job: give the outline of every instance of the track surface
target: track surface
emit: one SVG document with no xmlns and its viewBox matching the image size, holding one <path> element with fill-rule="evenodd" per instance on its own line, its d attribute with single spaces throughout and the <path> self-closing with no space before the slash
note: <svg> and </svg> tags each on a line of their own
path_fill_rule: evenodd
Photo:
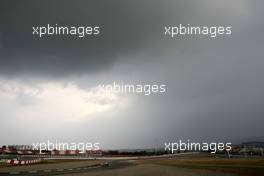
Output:
<svg viewBox="0 0 264 176">
<path fill-rule="evenodd" d="M 106 162 L 109 164 L 100 164 L 92 165 L 81 167 L 72 168 L 58 169 L 49 169 L 41 170 L 23 171 L 16 171 L 10 172 L 0 173 L 0 176 L 16 175 L 27 176 L 33 176 L 54 175 L 70 174 L 75 173 L 84 173 L 92 171 L 101 170 L 106 170 L 117 169 L 127 167 L 133 165 L 133 163 L 134 162 L 118 160 L 120 161 L 110 161 Z"/>
</svg>

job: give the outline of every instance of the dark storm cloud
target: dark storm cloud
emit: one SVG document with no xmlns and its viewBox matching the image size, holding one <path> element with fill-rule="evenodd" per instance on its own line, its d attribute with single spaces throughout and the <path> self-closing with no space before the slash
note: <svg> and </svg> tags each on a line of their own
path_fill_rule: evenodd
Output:
<svg viewBox="0 0 264 176">
<path fill-rule="evenodd" d="M 170 45 L 164 41 L 163 30 L 164 25 L 184 23 L 192 23 L 198 25 L 211 23 L 211 25 L 223 22 L 227 24 L 234 20 L 232 16 L 232 8 L 228 9 L 223 8 L 223 4 L 219 3 L 215 7 L 210 1 L 204 0 L 198 2 L 193 0 L 189 1 L 152 1 L 148 0 L 140 1 L 124 1 L 120 0 L 106 1 L 86 1 L 82 0 L 72 1 L 54 1 L 50 0 L 46 1 L 25 1 L 21 2 L 5 0 L 1 1 L 0 12 L 0 74 L 6 76 L 14 76 L 23 75 L 57 77 L 68 75 L 74 75 L 82 73 L 90 73 L 99 72 L 112 66 L 117 60 L 123 56 L 136 55 L 137 53 L 146 51 L 160 53 Z M 32 35 L 32 26 L 46 26 L 47 24 L 56 25 L 54 24 L 69 26 L 100 26 L 101 32 L 100 36 L 87 37 L 83 38 L 64 36 L 52 36 L 40 39 Z M 213 16 L 210 7 L 213 6 L 214 14 Z M 182 43 L 175 40 L 178 45 Z M 146 60 L 151 60 L 151 58 L 144 58 Z M 126 61 L 124 58 L 120 61 Z M 140 58 L 139 62 L 144 59 Z M 203 8 L 202 12 L 199 8 Z"/>
<path fill-rule="evenodd" d="M 156 39 L 155 34 L 160 34 L 161 24 L 169 16 L 162 4 L 158 3 L 153 4 L 149 1 L 115 1 L 26 1 L 22 2 L 12 1 L 1 1 L 0 10 L 1 19 L 0 24 L 1 41 L 0 54 L 1 63 L 0 66 L 0 74 L 7 75 L 30 74 L 35 74 L 57 76 L 87 72 L 93 72 L 108 68 L 113 64 L 118 56 L 127 55 L 143 49 L 149 44 Z M 71 26 L 100 26 L 101 36 L 81 38 L 65 36 L 61 37 L 55 36 L 40 39 L 32 35 L 32 26 L 46 26 L 47 24 Z"/>
</svg>

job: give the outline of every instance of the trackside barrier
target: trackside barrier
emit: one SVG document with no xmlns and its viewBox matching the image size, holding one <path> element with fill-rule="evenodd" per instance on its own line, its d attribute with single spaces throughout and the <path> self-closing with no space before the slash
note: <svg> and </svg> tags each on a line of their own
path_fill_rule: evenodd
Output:
<svg viewBox="0 0 264 176">
<path fill-rule="evenodd" d="M 8 164 L 19 165 L 32 164 L 41 162 L 41 159 L 37 159 L 33 160 L 7 160 L 7 162 Z"/>
</svg>

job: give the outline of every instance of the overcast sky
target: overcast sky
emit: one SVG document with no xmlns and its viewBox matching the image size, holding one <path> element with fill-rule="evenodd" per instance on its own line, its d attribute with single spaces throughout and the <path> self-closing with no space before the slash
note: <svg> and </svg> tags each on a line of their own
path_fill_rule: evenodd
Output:
<svg viewBox="0 0 264 176">
<path fill-rule="evenodd" d="M 264 91 L 264 42 L 263 1 L 259 0 L 208 0 L 152 1 L 148 0 L 76 1 L 28 1 L 2 0 L 0 6 L 0 144 L 26 144 L 49 140 L 84 142 L 100 142 L 102 148 L 135 148 L 161 146 L 165 142 L 190 139 L 196 141 L 222 141 L 263 136 Z M 164 25 L 178 25 L 187 24 L 202 26 L 232 26 L 232 35 L 211 39 L 207 37 L 196 36 L 171 39 L 164 35 Z M 100 26 L 100 36 L 80 38 L 65 36 L 55 36 L 43 38 L 32 37 L 32 26 L 49 24 L 85 26 Z M 139 84 L 167 84 L 167 90 L 165 94 L 147 96 L 139 94 L 108 94 L 95 88 L 100 84 L 108 84 L 114 82 Z"/>
</svg>

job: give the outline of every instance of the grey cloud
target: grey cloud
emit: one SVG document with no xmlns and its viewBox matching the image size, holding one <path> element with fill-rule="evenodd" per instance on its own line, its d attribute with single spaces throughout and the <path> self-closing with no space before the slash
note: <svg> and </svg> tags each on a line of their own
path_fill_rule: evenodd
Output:
<svg viewBox="0 0 264 176">
<path fill-rule="evenodd" d="M 98 2 L 92 1 L 79 1 L 75 2 L 71 1 L 48 1 L 44 2 L 40 1 L 27 1 L 25 2 L 1 1 L 1 26 L 0 30 L 3 35 L 1 40 L 3 44 L 1 52 L 1 74 L 6 75 L 31 74 L 36 74 L 40 76 L 61 76 L 73 74 L 97 72 L 110 67 L 119 55 L 127 55 L 142 49 L 152 41 L 153 31 L 158 30 L 158 25 L 165 17 L 163 13 L 164 9 L 157 4 L 151 4 L 148 2 L 135 3 L 137 2 L 111 1 Z M 44 25 L 51 24 L 84 26 L 97 25 L 101 26 L 101 35 L 98 37 L 91 37 L 80 39 L 73 37 L 51 37 L 44 39 L 38 39 L 32 36 L 32 26 Z"/>
<path fill-rule="evenodd" d="M 221 22 L 228 24 L 238 19 L 232 17 L 234 6 L 227 7 L 218 2 L 218 6 L 214 7 L 212 2 L 205 0 L 197 2 L 192 0 L 187 2 L 182 0 L 178 1 L 123 1 L 119 0 L 109 1 L 80 1 L 27 1 L 23 2 L 9 1 L 1 1 L 0 12 L 1 19 L 0 21 L 1 43 L 2 48 L 0 54 L 1 63 L 0 68 L 0 74 L 6 76 L 16 76 L 20 75 L 35 76 L 62 77 L 72 75 L 96 73 L 106 69 L 110 69 L 118 58 L 146 51 L 159 53 L 164 52 L 165 46 L 168 45 L 168 41 L 164 40 L 163 31 L 163 26 L 170 24 L 188 23 L 201 24 L 213 24 Z M 71 25 L 100 25 L 102 34 L 98 37 L 89 37 L 84 39 L 80 39 L 73 37 L 49 37 L 42 40 L 32 36 L 32 26 L 44 25 L 48 24 Z M 175 46 L 181 45 L 181 41 L 176 41 L 177 44 Z M 241 1 L 240 5 L 243 6 L 245 3 Z M 152 61 L 150 58 L 144 60 Z M 202 12 L 199 8 L 203 8 Z"/>
</svg>

